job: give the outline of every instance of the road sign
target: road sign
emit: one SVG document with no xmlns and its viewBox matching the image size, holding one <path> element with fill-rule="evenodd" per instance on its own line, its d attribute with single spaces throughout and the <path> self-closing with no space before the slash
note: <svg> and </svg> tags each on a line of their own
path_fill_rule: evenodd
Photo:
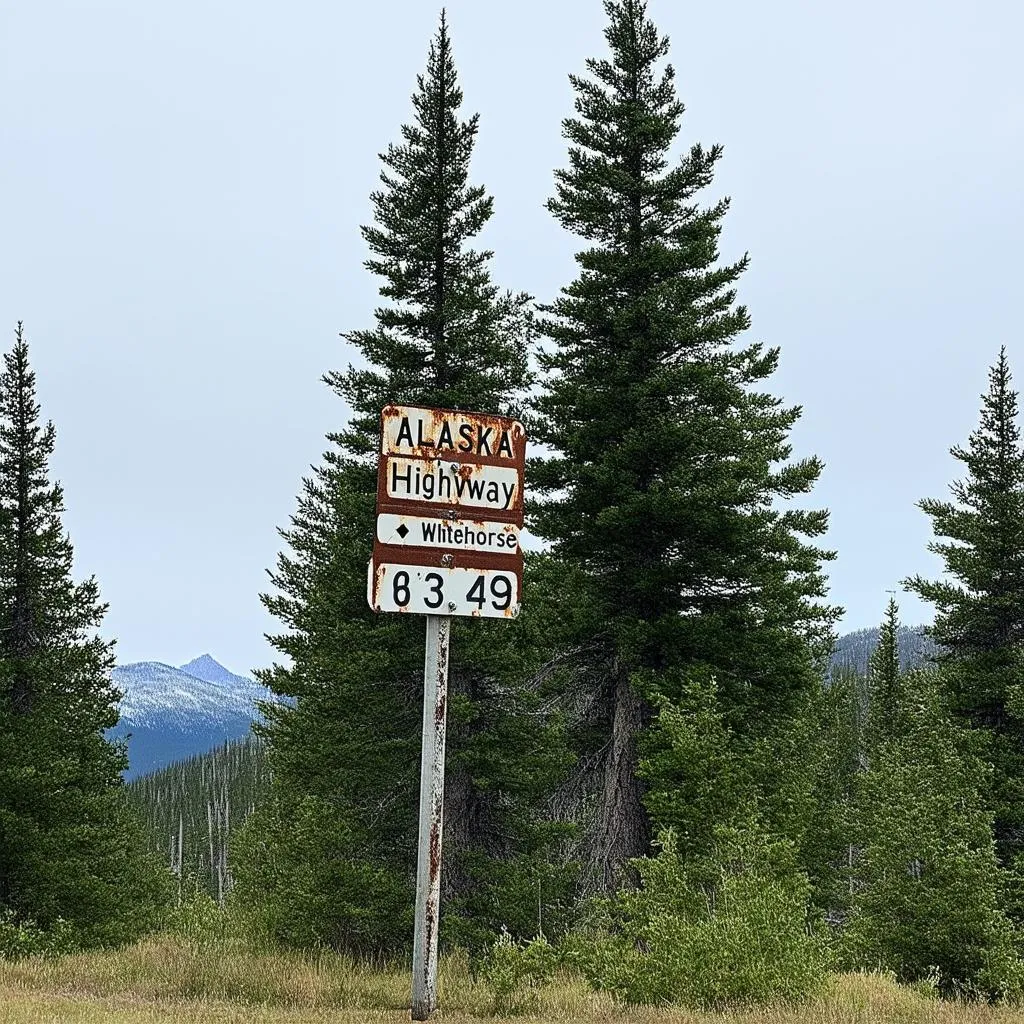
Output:
<svg viewBox="0 0 1024 1024">
<path fill-rule="evenodd" d="M 384 498 L 388 503 L 397 502 L 477 509 L 485 509 L 489 512 L 514 512 L 521 509 L 521 474 L 516 467 L 503 467 L 464 460 L 387 456 L 384 462 Z"/>
<path fill-rule="evenodd" d="M 416 898 L 413 952 L 412 1019 L 426 1020 L 436 1005 L 436 992 L 448 662 L 451 615 L 513 619 L 520 609 L 523 567 L 519 535 L 523 522 L 523 484 L 526 437 L 522 423 L 509 418 L 456 411 L 392 405 L 382 411 L 376 526 L 372 559 L 368 567 L 368 601 L 373 610 L 427 615 Z"/>
<path fill-rule="evenodd" d="M 513 618 L 519 614 L 520 598 L 520 578 L 512 570 L 433 567 L 410 564 L 386 563 L 375 568 L 377 579 L 369 581 L 376 611 L 501 618 Z"/>
<path fill-rule="evenodd" d="M 377 611 L 486 617 L 514 617 L 518 611 L 522 583 L 523 557 L 518 535 L 523 521 L 523 484 L 526 438 L 524 426 L 514 419 L 481 414 L 395 405 L 382 410 L 375 544 L 368 579 L 368 603 Z"/>
<path fill-rule="evenodd" d="M 439 547 L 513 555 L 519 547 L 519 528 L 516 524 L 482 520 L 460 520 L 439 516 L 407 516 L 385 513 L 377 517 L 376 539 L 383 545 L 417 547 Z"/>
</svg>

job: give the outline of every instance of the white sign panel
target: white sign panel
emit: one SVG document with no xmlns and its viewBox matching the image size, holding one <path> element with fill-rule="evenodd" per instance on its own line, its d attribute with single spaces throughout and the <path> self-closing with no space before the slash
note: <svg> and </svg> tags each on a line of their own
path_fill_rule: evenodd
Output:
<svg viewBox="0 0 1024 1024">
<path fill-rule="evenodd" d="M 482 456 L 519 461 L 525 437 L 525 428 L 518 421 L 496 417 L 394 405 L 385 410 L 383 419 L 382 454 L 413 454 L 421 456 L 443 456 L 445 452 L 458 452 L 465 456 Z"/>
<path fill-rule="evenodd" d="M 441 517 L 407 516 L 386 513 L 378 515 L 376 535 L 380 543 L 394 546 L 437 547 L 452 551 L 462 550 L 511 555 L 519 551 L 519 529 L 515 524 L 465 520 L 454 520 Z"/>
<path fill-rule="evenodd" d="M 391 456 L 386 465 L 386 492 L 389 499 L 418 503 L 500 510 L 508 510 L 514 507 L 520 485 L 520 474 L 517 469 L 488 465 L 451 462 L 440 459 L 403 458 Z"/>
<path fill-rule="evenodd" d="M 519 614 L 520 598 L 518 580 L 515 572 L 491 569 L 447 568 L 386 563 L 375 567 L 371 562 L 368 583 L 368 600 L 375 611 L 499 618 L 513 618 Z"/>
</svg>

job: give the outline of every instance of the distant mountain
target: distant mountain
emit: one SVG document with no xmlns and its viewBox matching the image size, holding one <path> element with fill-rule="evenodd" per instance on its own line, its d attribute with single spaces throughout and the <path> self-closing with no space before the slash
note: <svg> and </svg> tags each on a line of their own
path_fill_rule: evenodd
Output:
<svg viewBox="0 0 1024 1024">
<path fill-rule="evenodd" d="M 854 631 L 839 638 L 832 655 L 830 664 L 832 668 L 849 667 L 860 673 L 867 672 L 869 660 L 878 643 L 879 626 Z M 921 665 L 937 652 L 938 648 L 932 640 L 923 633 L 924 626 L 899 626 L 897 633 L 897 641 L 900 665 L 903 670 Z"/>
<path fill-rule="evenodd" d="M 113 682 L 123 693 L 120 723 L 108 734 L 114 737 L 129 736 L 128 747 L 130 766 L 125 778 L 130 779 L 207 751 L 225 742 L 246 736 L 257 713 L 254 701 L 270 697 L 269 690 L 252 680 L 231 672 L 208 655 L 204 655 L 179 668 L 159 662 L 139 662 L 115 667 L 112 673 Z"/>
<path fill-rule="evenodd" d="M 227 685 L 243 688 L 255 685 L 251 679 L 234 674 L 219 663 L 208 654 L 204 654 L 184 665 L 180 666 L 180 670 L 199 679 L 212 683 Z"/>
</svg>

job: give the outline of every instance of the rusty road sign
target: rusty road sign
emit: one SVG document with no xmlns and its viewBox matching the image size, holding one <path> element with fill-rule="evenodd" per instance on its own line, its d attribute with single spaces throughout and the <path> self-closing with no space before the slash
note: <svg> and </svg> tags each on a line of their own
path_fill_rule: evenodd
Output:
<svg viewBox="0 0 1024 1024">
<path fill-rule="evenodd" d="M 396 405 L 383 409 L 377 497 L 377 526 L 368 578 L 368 602 L 377 611 L 507 618 L 517 616 L 521 598 L 523 558 L 518 536 L 523 520 L 523 484 L 526 438 L 522 423 L 507 417 Z"/>
<path fill-rule="evenodd" d="M 425 1021 L 436 1007 L 447 690 L 451 615 L 509 618 L 519 614 L 524 566 L 519 534 L 522 526 L 526 435 L 522 424 L 509 418 L 447 410 L 394 405 L 382 410 L 376 525 L 372 558 L 368 567 L 368 602 L 375 611 L 426 614 L 426 632 L 416 901 L 413 952 L 412 1019 Z"/>
</svg>

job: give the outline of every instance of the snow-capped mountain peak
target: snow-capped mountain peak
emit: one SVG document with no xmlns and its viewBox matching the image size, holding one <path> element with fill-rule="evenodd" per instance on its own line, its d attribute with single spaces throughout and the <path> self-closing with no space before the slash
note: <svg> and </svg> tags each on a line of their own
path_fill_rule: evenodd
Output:
<svg viewBox="0 0 1024 1024">
<path fill-rule="evenodd" d="M 211 683 L 220 683 L 238 686 L 250 686 L 255 685 L 251 679 L 235 674 L 219 663 L 210 655 L 206 653 L 181 666 L 179 670 Z"/>
<path fill-rule="evenodd" d="M 172 761 L 203 752 L 225 741 L 245 735 L 258 714 L 255 701 L 269 699 L 271 695 L 266 688 L 250 679 L 233 674 L 209 655 L 204 655 L 179 668 L 154 660 L 115 666 L 111 680 L 124 695 L 120 703 L 121 722 L 110 732 L 113 737 L 129 736 L 130 776 L 152 770 Z"/>
</svg>

